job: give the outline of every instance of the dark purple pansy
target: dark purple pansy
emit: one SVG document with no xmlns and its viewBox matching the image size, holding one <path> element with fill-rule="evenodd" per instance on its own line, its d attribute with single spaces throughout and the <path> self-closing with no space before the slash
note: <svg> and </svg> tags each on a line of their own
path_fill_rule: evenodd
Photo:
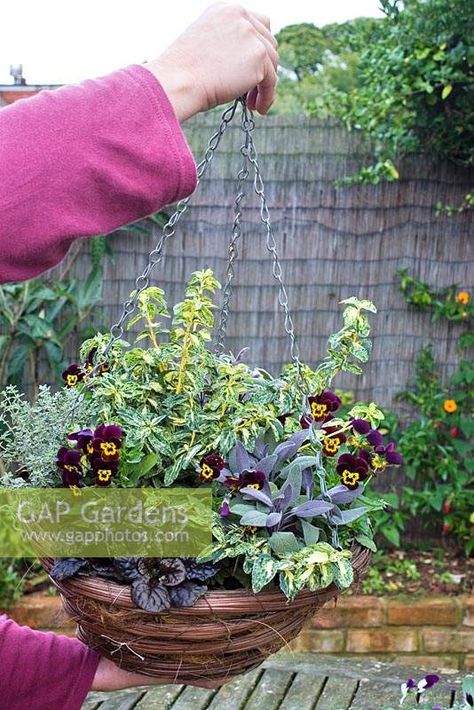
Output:
<svg viewBox="0 0 474 710">
<path fill-rule="evenodd" d="M 258 471 L 245 471 L 239 475 L 239 488 L 253 488 L 257 490 L 261 490 L 266 482 L 266 476 L 264 472 L 256 470 Z"/>
<path fill-rule="evenodd" d="M 337 410 L 341 405 L 341 399 L 336 394 L 329 390 L 325 390 L 320 395 L 310 396 L 308 398 L 311 414 L 316 421 L 324 421 L 330 413 Z"/>
<path fill-rule="evenodd" d="M 372 430 L 368 422 L 362 419 L 353 419 L 351 423 L 353 430 L 358 433 L 363 435 L 367 434 Z"/>
<path fill-rule="evenodd" d="M 60 468 L 64 468 L 66 466 L 74 466 L 80 470 L 81 468 L 81 452 L 73 449 L 69 449 L 66 447 L 61 447 L 57 454 L 57 458 L 56 463 Z"/>
<path fill-rule="evenodd" d="M 64 380 L 67 387 L 73 387 L 84 379 L 84 372 L 82 368 L 77 364 L 73 363 L 62 373 L 62 377 Z"/>
<path fill-rule="evenodd" d="M 223 485 L 228 488 L 234 491 L 238 490 L 240 486 L 240 480 L 239 476 L 234 476 L 230 475 L 232 476 L 226 476 L 223 482 Z"/>
<path fill-rule="evenodd" d="M 382 445 L 383 443 L 383 438 L 381 434 L 376 430 L 371 429 L 367 436 L 367 440 L 373 447 L 377 447 Z"/>
<path fill-rule="evenodd" d="M 56 464 L 60 468 L 63 485 L 68 486 L 78 486 L 82 472 L 81 457 L 82 455 L 80 451 L 69 449 L 65 447 L 61 447 L 57 454 Z"/>
<path fill-rule="evenodd" d="M 88 445 L 91 441 L 93 437 L 93 432 L 91 428 L 87 428 L 76 432 L 72 433 L 68 435 L 68 439 L 76 442 L 77 447 L 88 453 L 92 453 L 92 449 L 88 449 Z"/>
<path fill-rule="evenodd" d="M 202 459 L 200 465 L 201 465 L 200 476 L 202 482 L 207 482 L 217 478 L 225 465 L 224 459 L 218 454 L 209 454 Z"/>
<path fill-rule="evenodd" d="M 94 453 L 99 455 L 103 461 L 117 461 L 119 458 L 121 445 L 121 439 L 123 435 L 123 432 L 120 426 L 112 424 L 110 425 L 99 425 L 96 429 L 92 440 L 90 444 Z"/>
<path fill-rule="evenodd" d="M 340 456 L 337 463 L 336 470 L 341 479 L 341 481 L 348 489 L 353 489 L 357 488 L 358 484 L 367 478 L 369 466 L 364 458 L 355 456 L 351 454 L 345 453 Z"/>
<path fill-rule="evenodd" d="M 105 461 L 99 457 L 96 457 L 91 460 L 92 471 L 93 470 L 95 474 L 99 469 L 104 468 L 102 469 L 112 470 L 113 474 L 117 473 L 118 469 L 118 461 Z"/>
<path fill-rule="evenodd" d="M 286 413 L 279 415 L 276 417 L 279 422 L 284 426 L 287 418 L 288 418 L 293 415 L 292 414 L 291 412 L 286 412 Z"/>
<path fill-rule="evenodd" d="M 328 456 L 335 456 L 339 450 L 340 446 L 346 442 L 346 437 L 343 433 L 339 431 L 338 427 L 332 426 L 334 427 L 323 427 L 322 430 L 325 434 L 322 444 L 323 453 Z"/>
<path fill-rule="evenodd" d="M 96 485 L 101 486 L 109 486 L 118 470 L 118 463 L 115 461 L 104 461 L 100 458 L 96 458 L 92 460 L 92 467 L 95 478 Z"/>
<path fill-rule="evenodd" d="M 376 451 L 379 453 L 383 453 L 388 464 L 393 465 L 403 465 L 403 459 L 402 455 L 395 450 L 395 445 L 392 441 L 384 448 L 383 452 Z"/>
<path fill-rule="evenodd" d="M 94 437 L 100 438 L 105 441 L 110 441 L 116 439 L 121 439 L 123 436 L 123 432 L 122 428 L 118 425 L 114 424 L 104 425 L 102 424 L 97 427 L 94 433 Z"/>
</svg>

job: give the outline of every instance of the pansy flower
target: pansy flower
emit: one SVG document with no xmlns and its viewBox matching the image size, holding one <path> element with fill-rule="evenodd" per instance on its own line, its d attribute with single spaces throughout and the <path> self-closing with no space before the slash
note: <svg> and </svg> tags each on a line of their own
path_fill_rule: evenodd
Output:
<svg viewBox="0 0 474 710">
<path fill-rule="evenodd" d="M 240 487 L 240 476 L 228 475 L 224 478 L 223 483 L 223 485 L 228 488 L 232 491 L 238 491 Z"/>
<path fill-rule="evenodd" d="M 351 421 L 351 425 L 354 431 L 360 434 L 364 435 L 368 434 L 371 430 L 370 424 L 366 420 L 358 418 L 360 419 L 354 419 Z"/>
<path fill-rule="evenodd" d="M 99 364 L 94 362 L 95 360 L 98 349 L 95 347 L 90 350 L 84 362 L 84 368 L 85 372 L 89 374 L 97 367 L 96 374 L 102 374 L 110 369 L 108 364 L 104 362 Z"/>
<path fill-rule="evenodd" d="M 395 444 L 391 442 L 385 446 L 377 446 L 372 452 L 364 451 L 360 451 L 358 455 L 366 461 L 375 472 L 384 470 L 389 465 L 403 465 L 403 457 L 395 449 Z"/>
<path fill-rule="evenodd" d="M 200 465 L 201 465 L 200 476 L 202 482 L 209 482 L 216 478 L 218 478 L 220 473 L 224 467 L 225 463 L 223 458 L 218 454 L 209 454 L 202 459 Z"/>
<path fill-rule="evenodd" d="M 118 470 L 118 463 L 115 461 L 104 461 L 100 458 L 95 458 L 92 462 L 92 469 L 95 476 L 95 484 L 101 486 L 109 486 Z"/>
<path fill-rule="evenodd" d="M 66 486 L 78 485 L 82 471 L 81 458 L 82 456 L 80 451 L 69 449 L 65 447 L 61 447 L 57 454 L 56 464 L 60 468 L 63 484 Z"/>
<path fill-rule="evenodd" d="M 123 432 L 120 426 L 113 424 L 109 425 L 99 425 L 96 429 L 91 443 L 93 448 L 94 453 L 99 454 L 103 461 L 117 461 L 119 458 L 121 445 L 121 439 L 123 436 Z"/>
<path fill-rule="evenodd" d="M 257 470 L 255 471 L 245 471 L 240 474 L 239 479 L 239 488 L 252 488 L 258 490 L 262 489 L 266 481 L 266 474 L 262 471 Z"/>
<path fill-rule="evenodd" d="M 341 405 L 341 399 L 336 394 L 329 390 L 324 390 L 320 395 L 310 396 L 308 400 L 310 407 L 311 414 L 316 421 L 324 421 L 330 413 L 337 410 Z"/>
<path fill-rule="evenodd" d="M 78 448 L 83 450 L 83 451 L 91 456 L 94 450 L 91 443 L 94 435 L 92 429 L 87 428 L 76 432 L 69 434 L 67 438 L 72 441 L 75 441 Z"/>
<path fill-rule="evenodd" d="M 79 365 L 74 363 L 69 366 L 62 374 L 62 378 L 63 378 L 67 387 L 73 387 L 84 379 L 84 371 Z"/>
<path fill-rule="evenodd" d="M 382 434 L 378 431 L 373 429 L 371 429 L 367 435 L 367 441 L 374 447 L 378 447 L 382 445 L 383 443 L 383 438 Z"/>
<path fill-rule="evenodd" d="M 348 489 L 356 489 L 359 483 L 360 483 L 366 479 L 368 475 L 369 466 L 367 462 L 364 458 L 345 453 L 340 456 L 337 463 L 336 470 L 341 479 L 341 481 Z"/>
<path fill-rule="evenodd" d="M 346 436 L 340 431 L 338 427 L 334 426 L 330 427 L 322 427 L 325 435 L 322 441 L 322 449 L 324 454 L 328 456 L 335 456 L 339 450 L 340 446 L 346 442 Z"/>
</svg>

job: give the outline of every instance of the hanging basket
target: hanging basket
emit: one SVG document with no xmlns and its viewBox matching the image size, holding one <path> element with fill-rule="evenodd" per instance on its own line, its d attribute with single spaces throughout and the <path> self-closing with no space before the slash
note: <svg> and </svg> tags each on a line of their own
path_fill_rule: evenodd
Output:
<svg viewBox="0 0 474 710">
<path fill-rule="evenodd" d="M 207 687 L 219 687 L 233 678 L 258 666 L 269 656 L 287 644 L 298 635 L 305 624 L 328 600 L 336 599 L 339 591 L 335 585 L 314 592 L 303 591 L 291 602 L 278 590 L 255 594 L 248 590 L 209 591 L 190 608 L 170 609 L 163 613 L 155 614 L 137 609 L 130 597 L 130 588 L 101 578 L 79 577 L 55 583 L 61 594 L 64 608 L 77 623 L 77 635 L 79 639 L 127 671 L 133 671 L 159 679 L 163 683 L 179 683 Z M 352 560 L 355 581 L 359 580 L 369 565 L 371 554 L 366 548 L 354 547 Z M 46 559 L 41 561 L 47 572 L 52 567 L 52 560 Z"/>
<path fill-rule="evenodd" d="M 336 598 L 340 590 L 335 584 L 314 592 L 303 590 L 291 602 L 276 588 L 257 593 L 247 590 L 217 590 L 208 592 L 189 608 L 172 608 L 160 613 L 139 610 L 132 600 L 129 587 L 106 579 L 80 576 L 54 582 L 60 591 L 65 609 L 77 623 L 77 636 L 86 644 L 125 669 L 153 677 L 164 683 L 180 683 L 208 687 L 217 687 L 261 664 L 263 660 L 296 637 L 304 625 L 328 600 Z M 237 194 L 234 204 L 234 220 L 224 287 L 222 309 L 214 346 L 216 354 L 223 355 L 234 268 L 241 234 L 240 205 L 245 194 L 244 183 L 250 171 L 254 172 L 253 188 L 260 201 L 260 218 L 266 230 L 266 247 L 272 262 L 272 272 L 278 286 L 278 301 L 283 311 L 285 331 L 289 338 L 291 358 L 300 376 L 301 363 L 286 291 L 252 135 L 254 123 L 243 99 L 238 99 L 223 115 L 218 131 L 211 137 L 206 153 L 197 170 L 200 179 L 210 163 L 223 134 L 240 104 L 242 111 L 241 128 L 244 134 L 244 142 L 240 149 L 242 164 L 237 180 Z M 189 204 L 187 198 L 181 201 L 165 226 L 142 274 L 137 278 L 135 291 L 125 304 L 119 320 L 111 329 L 111 338 L 101 356 L 106 357 L 113 344 L 122 338 L 126 321 L 135 310 L 139 296 L 149 286 L 151 270 L 162 260 L 164 243 L 175 233 L 176 225 Z M 352 550 L 352 564 L 355 582 L 362 577 L 370 562 L 371 552 L 357 544 Z M 332 523 L 332 547 L 339 548 L 338 523 Z M 324 475 L 320 481 L 322 499 L 329 494 Z M 48 573 L 54 561 L 48 558 L 41 560 Z M 95 376 L 101 365 L 100 360 L 92 370 L 91 377 Z M 302 391 L 302 399 L 306 400 L 307 393 Z"/>
</svg>

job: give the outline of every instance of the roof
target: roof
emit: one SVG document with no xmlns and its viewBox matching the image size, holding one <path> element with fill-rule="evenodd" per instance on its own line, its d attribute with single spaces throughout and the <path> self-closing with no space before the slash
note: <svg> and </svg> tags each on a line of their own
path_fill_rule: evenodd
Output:
<svg viewBox="0 0 474 710">
<path fill-rule="evenodd" d="M 8 105 L 20 99 L 33 96 L 44 89 L 54 89 L 59 87 L 61 85 L 18 85 L 12 84 L 4 85 L 0 84 L 0 106 Z"/>
</svg>

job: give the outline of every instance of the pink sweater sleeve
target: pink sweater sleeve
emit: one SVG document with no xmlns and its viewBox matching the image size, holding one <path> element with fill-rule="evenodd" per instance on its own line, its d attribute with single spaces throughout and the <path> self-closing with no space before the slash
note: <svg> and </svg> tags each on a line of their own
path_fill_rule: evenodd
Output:
<svg viewBox="0 0 474 710">
<path fill-rule="evenodd" d="M 22 100 L 0 110 L 0 282 L 29 279 L 57 264 L 66 254 L 74 238 L 104 234 L 156 211 L 165 205 L 191 193 L 197 184 L 195 163 L 171 104 L 157 79 L 146 68 L 136 65 L 113 73 L 105 77 L 41 93 L 30 99 Z"/>
<path fill-rule="evenodd" d="M 18 625 L 12 620 L 0 621 L 0 707 L 4 710 L 49 710 L 54 709 L 80 710 L 84 700 L 91 687 L 100 658 L 98 654 L 76 639 L 60 636 L 50 632 L 40 632 Z"/>
</svg>

